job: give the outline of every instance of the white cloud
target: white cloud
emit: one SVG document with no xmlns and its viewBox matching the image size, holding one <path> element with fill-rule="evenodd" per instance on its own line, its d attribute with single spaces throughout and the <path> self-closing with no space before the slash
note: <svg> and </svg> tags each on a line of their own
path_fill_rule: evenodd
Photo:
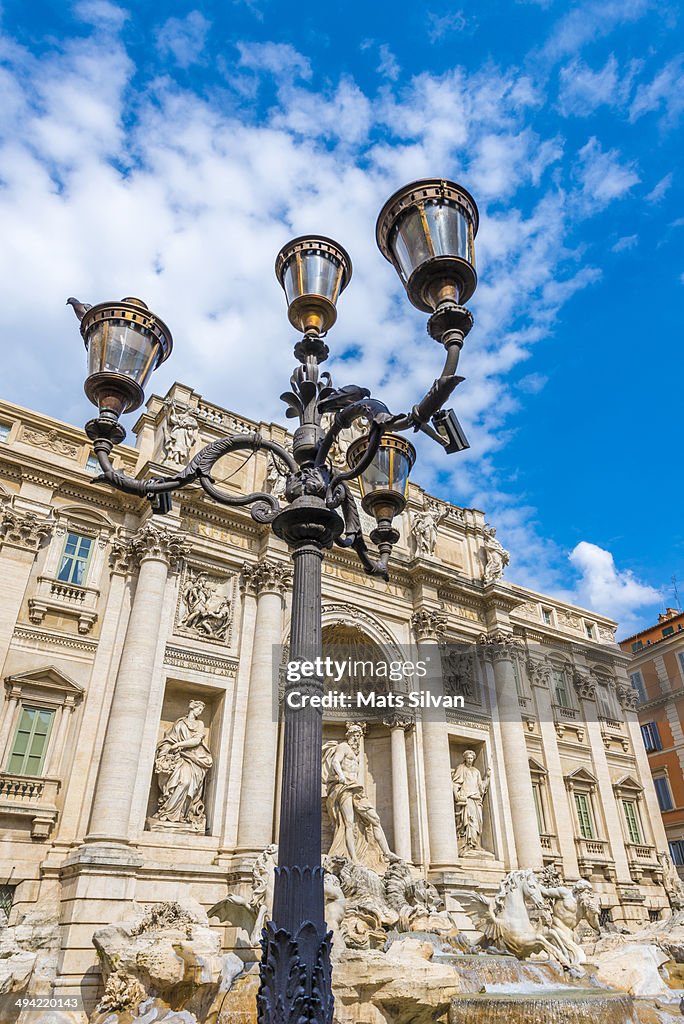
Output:
<svg viewBox="0 0 684 1024">
<path fill-rule="evenodd" d="M 594 135 L 579 151 L 576 173 L 580 182 L 582 198 L 587 207 L 598 210 L 604 207 L 613 200 L 621 198 L 629 192 L 640 180 L 633 162 L 626 164 L 621 161 L 621 154 L 615 149 L 604 151 L 598 139 Z"/>
<path fill-rule="evenodd" d="M 577 53 L 584 45 L 609 35 L 619 25 L 636 21 L 646 14 L 652 5 L 651 0 L 591 0 L 578 4 L 556 22 L 552 31 L 541 52 L 543 56 L 550 60 L 555 61 Z"/>
<path fill-rule="evenodd" d="M 652 190 L 644 197 L 646 202 L 653 204 L 659 203 L 665 196 L 671 187 L 673 180 L 673 172 L 669 172 L 659 180 Z"/>
<path fill-rule="evenodd" d="M 129 18 L 128 11 L 107 0 L 81 0 L 74 5 L 74 15 L 87 24 L 117 32 Z"/>
<path fill-rule="evenodd" d="M 178 66 L 184 69 L 201 62 L 208 32 L 211 24 L 199 10 L 194 10 L 183 18 L 171 17 L 163 24 L 158 33 L 157 40 L 157 46 L 161 54 L 166 56 L 171 55 Z"/>
<path fill-rule="evenodd" d="M 660 605 L 662 595 L 657 589 L 638 580 L 630 570 L 621 570 L 616 567 L 613 556 L 610 552 L 590 542 L 580 541 L 569 555 L 570 561 L 580 575 L 576 588 L 577 599 L 582 605 L 599 613 L 608 615 L 618 621 L 623 631 L 627 631 L 639 621 L 639 612 Z"/>
<path fill-rule="evenodd" d="M 628 102 L 634 79 L 641 66 L 639 62 L 632 61 L 625 72 L 621 74 L 615 56 L 611 54 L 603 67 L 595 72 L 577 57 L 559 71 L 559 106 L 561 113 L 565 116 L 573 115 L 583 117 L 588 116 L 602 106 L 623 108 Z"/>
<path fill-rule="evenodd" d="M 612 252 L 617 253 L 634 248 L 638 243 L 638 234 L 633 234 L 628 236 L 622 236 L 615 242 L 611 248 Z"/>
<path fill-rule="evenodd" d="M 400 76 L 401 69 L 396 57 L 387 44 L 381 44 L 379 48 L 379 53 L 380 61 L 377 69 L 380 74 L 391 81 L 395 81 Z"/>
<path fill-rule="evenodd" d="M 259 43 L 247 43 L 241 42 L 237 44 L 240 56 L 239 63 L 242 67 L 276 76 L 280 80 L 284 79 L 289 80 L 298 79 L 309 80 L 312 75 L 310 61 L 289 44 L 271 42 Z"/>
<path fill-rule="evenodd" d="M 458 10 L 441 15 L 431 12 L 427 12 L 427 31 L 430 42 L 434 44 L 440 42 L 446 37 L 453 33 L 463 31 L 467 23 L 463 10 Z"/>
<path fill-rule="evenodd" d="M 635 122 L 647 113 L 662 110 L 662 120 L 666 126 L 671 125 L 678 121 L 684 109 L 684 56 L 680 55 L 667 63 L 654 77 L 651 82 L 641 84 L 637 89 L 629 111 L 630 122 Z"/>
</svg>

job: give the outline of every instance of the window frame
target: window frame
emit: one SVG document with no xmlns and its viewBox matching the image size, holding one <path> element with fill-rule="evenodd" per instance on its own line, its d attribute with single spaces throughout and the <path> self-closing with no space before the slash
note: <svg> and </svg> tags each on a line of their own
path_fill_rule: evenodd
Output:
<svg viewBox="0 0 684 1024">
<path fill-rule="evenodd" d="M 580 838 L 588 841 L 597 840 L 598 838 L 592 800 L 590 792 L 575 789 L 573 793 L 576 817 Z M 585 834 L 582 813 L 579 808 L 581 802 L 585 804 L 586 818 L 589 828 L 590 835 Z"/>
<path fill-rule="evenodd" d="M 678 838 L 680 839 L 668 840 L 668 844 L 670 855 L 675 866 L 684 866 L 684 838 Z M 676 859 L 679 855 L 680 859 Z M 678 852 L 675 852 L 675 847 Z"/>
<path fill-rule="evenodd" d="M 95 546 L 95 539 L 91 535 L 67 529 L 57 565 L 56 580 L 67 585 L 87 587 L 87 580 Z M 67 553 L 66 549 L 72 537 L 77 539 L 76 549 L 73 553 Z M 88 542 L 88 551 L 85 558 L 78 554 L 82 542 Z M 67 559 L 71 559 L 71 566 L 67 578 L 62 578 L 62 572 L 66 564 Z M 82 578 L 77 581 L 73 578 L 76 568 L 83 564 Z"/>
<path fill-rule="evenodd" d="M 562 667 L 552 666 L 552 678 L 554 702 L 558 707 L 571 710 L 574 710 L 574 705 L 572 700 L 571 689 L 568 678 L 568 669 L 564 666 Z M 561 701 L 559 697 L 559 685 L 556 676 L 561 676 L 563 685 L 562 690 L 565 696 L 565 702 Z"/>
<path fill-rule="evenodd" d="M 637 800 L 630 797 L 623 797 L 621 800 L 623 811 L 623 815 L 627 828 L 627 833 L 628 841 L 634 845 L 644 845 L 643 832 Z"/>
<path fill-rule="evenodd" d="M 19 709 L 19 715 L 15 725 L 13 738 L 9 746 L 5 770 L 8 774 L 34 778 L 43 777 L 46 760 L 56 716 L 56 709 L 30 703 L 22 702 Z M 37 771 L 33 772 L 27 771 L 29 759 L 36 756 L 32 752 L 32 744 L 36 734 L 36 728 L 40 720 L 40 714 L 49 716 L 47 729 L 43 737 L 43 744 Z M 22 753 L 15 750 L 20 734 L 27 731 L 21 729 L 24 715 L 32 712 L 33 716 L 26 746 L 26 750 Z M 23 757 L 22 763 L 19 768 L 12 767 L 12 762 L 15 757 Z"/>
<path fill-rule="evenodd" d="M 645 749 L 647 753 L 653 753 L 661 751 L 663 747 L 662 741 L 656 720 L 653 720 L 648 722 L 640 723 L 640 727 Z"/>
<path fill-rule="evenodd" d="M 648 697 L 645 682 L 641 670 L 636 670 L 632 673 L 630 673 L 630 683 L 637 693 L 640 703 L 647 703 Z M 635 677 L 639 681 L 635 684 Z"/>
<path fill-rule="evenodd" d="M 667 813 L 675 809 L 674 799 L 667 775 L 663 774 L 657 776 L 653 776 L 653 781 L 659 808 L 662 813 Z M 665 790 L 669 803 L 669 807 L 664 807 L 661 798 L 661 786 Z"/>
</svg>

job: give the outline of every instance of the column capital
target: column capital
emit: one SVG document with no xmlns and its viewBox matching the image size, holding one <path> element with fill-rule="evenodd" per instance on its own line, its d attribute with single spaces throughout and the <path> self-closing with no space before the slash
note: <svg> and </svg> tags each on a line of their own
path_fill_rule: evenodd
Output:
<svg viewBox="0 0 684 1024">
<path fill-rule="evenodd" d="M 418 643 L 429 641 L 443 642 L 446 636 L 447 616 L 439 609 L 422 608 L 412 614 L 411 624 Z"/>
<path fill-rule="evenodd" d="M 172 571 L 178 569 L 182 560 L 189 554 L 191 547 L 189 540 L 185 534 L 170 531 L 166 528 L 155 525 L 148 521 L 133 535 L 130 544 L 131 551 L 133 558 L 141 564 L 147 560 L 155 560 L 164 562 Z"/>
<path fill-rule="evenodd" d="M 476 641 L 485 658 L 489 658 L 495 662 L 503 660 L 511 660 L 515 657 L 521 657 L 523 652 L 523 639 L 511 633 L 498 630 L 489 634 L 482 633 Z"/>
<path fill-rule="evenodd" d="M 532 685 L 545 688 L 549 687 L 551 679 L 552 667 L 549 659 L 546 655 L 543 659 L 537 660 L 529 658 L 526 664 L 527 669 Z"/>
<path fill-rule="evenodd" d="M 135 557 L 130 538 L 119 531 L 111 540 L 110 544 L 109 561 L 109 565 L 112 572 L 121 575 L 126 575 L 132 572 L 135 564 Z"/>
<path fill-rule="evenodd" d="M 639 698 L 637 693 L 633 686 L 629 683 L 618 681 L 616 685 L 616 692 L 617 698 L 622 708 L 626 711 L 630 711 L 634 712 L 638 709 L 639 703 Z"/>
<path fill-rule="evenodd" d="M 247 592 L 256 594 L 269 593 L 283 594 L 291 585 L 292 577 L 292 570 L 288 564 L 270 559 L 263 559 L 256 563 L 244 563 L 242 570 L 241 585 Z"/>
<path fill-rule="evenodd" d="M 401 716 L 397 713 L 382 718 L 382 724 L 391 730 L 398 729 L 406 732 L 413 727 L 415 723 L 413 719 L 407 716 Z"/>
<path fill-rule="evenodd" d="M 575 670 L 573 674 L 573 684 L 578 695 L 581 699 L 588 700 L 596 700 L 596 681 L 589 673 Z"/>
<path fill-rule="evenodd" d="M 33 512 L 12 507 L 5 507 L 0 512 L 0 543 L 37 552 L 44 540 L 49 537 L 55 524 L 48 518 L 42 518 Z"/>
</svg>

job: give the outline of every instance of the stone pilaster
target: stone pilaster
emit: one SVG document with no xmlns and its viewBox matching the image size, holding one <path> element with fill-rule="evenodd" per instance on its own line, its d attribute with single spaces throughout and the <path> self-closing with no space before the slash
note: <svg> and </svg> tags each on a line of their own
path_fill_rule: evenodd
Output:
<svg viewBox="0 0 684 1024">
<path fill-rule="evenodd" d="M 421 724 L 423 739 L 423 762 L 425 779 L 430 858 L 430 869 L 435 872 L 455 867 L 458 854 L 451 776 L 451 765 L 447 724 L 442 712 L 438 719 L 423 720 Z M 420 659 L 430 658 L 432 665 L 438 664 L 441 657 L 439 645 L 444 640 L 447 620 L 442 611 L 424 608 L 414 612 L 411 623 L 419 649 Z"/>
<path fill-rule="evenodd" d="M 391 749 L 393 834 L 393 850 L 404 860 L 410 863 L 412 859 L 412 846 L 406 741 L 406 734 L 413 725 L 413 721 L 395 716 L 385 720 L 384 724 L 390 729 Z"/>
<path fill-rule="evenodd" d="M 499 717 L 513 831 L 518 864 L 519 868 L 541 868 L 543 864 L 542 849 L 538 829 L 528 754 L 514 674 L 513 658 L 518 648 L 511 634 L 497 632 L 489 636 L 482 635 L 479 639 L 483 655 L 492 660 Z"/>
<path fill-rule="evenodd" d="M 189 548 L 183 537 L 148 521 L 131 539 L 128 555 L 139 563 L 138 578 L 117 676 L 94 796 L 87 842 L 104 842 L 127 843 L 129 839 L 130 818 L 146 718 L 159 635 L 166 583 L 169 571 L 175 570 Z"/>
<path fill-rule="evenodd" d="M 0 510 L 0 579 L 2 583 L 2 600 L 0 604 L 0 670 L 4 664 L 38 550 L 51 534 L 53 523 L 47 518 L 42 518 L 34 512 L 12 505 L 7 505 Z"/>
<path fill-rule="evenodd" d="M 237 843 L 237 851 L 244 854 L 258 853 L 273 840 L 278 723 L 274 708 L 273 689 L 275 676 L 274 656 L 282 640 L 282 620 L 283 592 L 291 585 L 292 569 L 287 565 L 272 559 L 266 559 L 243 568 L 243 582 L 247 591 L 257 595 L 257 603 L 248 698 L 242 771 Z"/>
</svg>

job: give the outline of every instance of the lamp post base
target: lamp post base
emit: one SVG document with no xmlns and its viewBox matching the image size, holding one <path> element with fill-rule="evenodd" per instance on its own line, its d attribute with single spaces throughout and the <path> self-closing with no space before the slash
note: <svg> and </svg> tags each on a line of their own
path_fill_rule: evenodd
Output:
<svg viewBox="0 0 684 1024">
<path fill-rule="evenodd" d="M 257 1001 L 257 1024 L 332 1024 L 334 1003 L 330 958 L 333 933 L 329 932 L 322 937 L 319 930 L 311 921 L 305 921 L 295 935 L 269 921 L 263 930 L 261 939 L 262 955 L 260 970 L 260 986 Z"/>
</svg>

